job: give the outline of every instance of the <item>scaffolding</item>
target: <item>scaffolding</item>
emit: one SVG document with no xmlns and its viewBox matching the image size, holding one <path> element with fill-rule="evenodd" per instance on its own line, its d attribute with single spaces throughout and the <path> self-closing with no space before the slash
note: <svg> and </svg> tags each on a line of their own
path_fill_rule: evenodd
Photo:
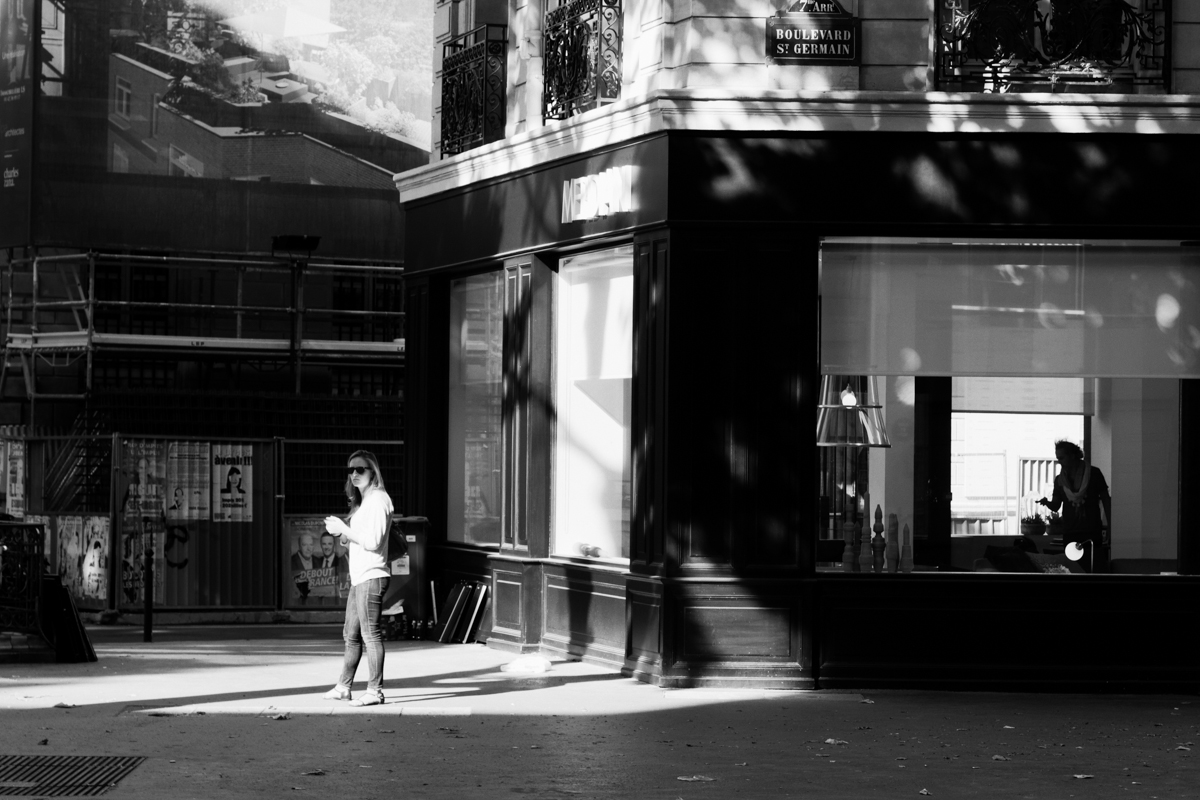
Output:
<svg viewBox="0 0 1200 800">
<path fill-rule="evenodd" d="M 138 355 L 165 358 L 225 357 L 233 360 L 290 365 L 295 393 L 299 394 L 305 364 L 398 363 L 404 355 L 402 269 L 395 264 L 348 262 L 293 257 L 274 259 L 221 256 L 169 256 L 93 252 L 9 257 L 4 273 L 4 357 L 0 367 L 0 401 L 21 397 L 29 403 L 31 422 L 38 401 L 59 400 L 86 401 L 92 390 L 97 355 Z M 120 275 L 121 268 L 154 272 L 163 279 L 151 292 L 97 277 Z M 18 381 L 24 389 L 9 390 Z"/>
</svg>

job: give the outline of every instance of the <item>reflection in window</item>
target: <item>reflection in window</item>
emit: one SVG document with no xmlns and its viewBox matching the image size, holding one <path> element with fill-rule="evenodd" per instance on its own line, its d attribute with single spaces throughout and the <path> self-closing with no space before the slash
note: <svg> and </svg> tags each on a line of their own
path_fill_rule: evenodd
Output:
<svg viewBox="0 0 1200 800">
<path fill-rule="evenodd" d="M 630 469 L 633 302 L 633 248 L 625 247 L 563 260 L 560 267 L 557 289 L 556 393 L 557 435 L 555 474 L 554 552 L 559 555 L 628 559 L 631 499 Z"/>
<path fill-rule="evenodd" d="M 129 173 L 129 159 L 127 151 L 119 144 L 114 143 L 112 154 L 112 171 L 115 173 Z"/>
<path fill-rule="evenodd" d="M 122 78 L 116 78 L 115 103 L 115 109 L 117 114 L 126 120 L 130 120 L 132 103 L 132 88 L 130 82 Z"/>
<path fill-rule="evenodd" d="M 204 164 L 172 144 L 169 150 L 169 175 L 177 177 L 204 177 Z"/>
<path fill-rule="evenodd" d="M 266 173 L 275 181 L 308 184 L 310 177 L 330 185 L 388 188 L 391 174 L 428 162 L 431 117 L 433 0 L 266 2 L 259 0 L 177 0 L 145 3 L 126 0 L 96 0 L 86 3 L 43 2 L 43 94 L 57 98 L 46 111 L 56 118 L 82 115 L 83 107 L 104 98 L 111 114 L 110 140 L 133 127 L 148 151 L 132 161 L 132 172 L 166 174 L 169 161 L 153 158 L 150 149 L 165 152 L 173 143 L 190 152 L 202 152 L 210 167 L 207 178 Z M 110 142 L 87 137 L 74 127 L 61 132 L 61 145 L 72 148 L 69 158 L 94 166 Z M 268 132 L 278 135 L 266 149 L 259 140 Z M 67 27 L 77 31 L 74 38 L 62 36 Z M 46 147 L 55 159 L 68 157 Z"/>
<path fill-rule="evenodd" d="M 890 448 L 834 448 L 822 453 L 822 526 L 817 556 L 824 569 L 874 572 L 874 543 L 885 546 L 884 572 L 891 567 L 887 547 L 894 525 L 902 546 L 905 526 L 910 531 L 914 570 L 1066 572 L 1104 572 L 1154 574 L 1176 572 L 1180 535 L 1188 535 L 1179 518 L 1179 399 L 1182 381 L 1200 378 L 1200 264 L 1189 247 L 1178 243 L 984 242 L 922 242 L 899 240 L 841 240 L 824 243 L 821 258 L 821 358 L 826 375 L 876 375 Z M 1090 543 L 1081 562 L 1065 558 L 1063 523 L 1036 500 L 1052 496 L 1057 473 L 1054 443 L 1061 438 L 1077 444 L 1111 489 L 1111 527 Z M 876 540 L 875 511 L 881 511 L 882 540 Z"/>
<path fill-rule="evenodd" d="M 447 531 L 448 541 L 475 544 L 499 545 L 501 529 L 502 451 L 503 285 L 500 271 L 453 281 L 451 288 L 450 330 L 448 519 Z"/>
</svg>

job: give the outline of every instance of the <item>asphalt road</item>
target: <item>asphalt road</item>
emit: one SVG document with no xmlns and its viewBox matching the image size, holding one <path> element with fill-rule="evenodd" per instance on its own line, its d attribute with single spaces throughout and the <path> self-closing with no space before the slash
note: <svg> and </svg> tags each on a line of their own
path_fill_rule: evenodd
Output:
<svg viewBox="0 0 1200 800">
<path fill-rule="evenodd" d="M 104 796 L 114 798 L 352 797 L 357 798 L 684 798 L 1192 798 L 1200 797 L 1200 779 L 1194 758 L 1200 738 L 1200 698 L 1180 695 L 1112 696 L 927 692 L 796 692 L 657 689 L 601 667 L 572 662 L 554 662 L 546 672 L 502 671 L 516 657 L 480 646 L 389 642 L 384 706 L 356 709 L 319 697 L 336 679 L 342 650 L 337 626 L 183 627 L 156 631 L 153 644 L 142 643 L 140 628 L 90 628 L 100 660 L 96 664 L 0 664 L 0 755 L 140 756 L 146 760 Z M 524 658 L 513 666 L 540 666 Z"/>
</svg>

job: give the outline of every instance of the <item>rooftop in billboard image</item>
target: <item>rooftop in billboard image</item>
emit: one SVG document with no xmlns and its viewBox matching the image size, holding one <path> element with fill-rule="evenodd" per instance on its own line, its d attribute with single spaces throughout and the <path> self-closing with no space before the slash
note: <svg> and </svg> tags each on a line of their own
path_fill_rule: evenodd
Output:
<svg viewBox="0 0 1200 800">
<path fill-rule="evenodd" d="M 106 140 L 87 129 L 73 138 L 71 158 L 114 173 L 278 182 L 383 189 L 391 187 L 391 175 L 429 161 L 432 70 L 429 43 L 432 37 L 433 0 L 270 0 L 179 0 L 141 5 L 101 0 L 111 20 L 100 34 L 71 6 L 56 10 L 42 22 L 47 55 L 45 94 L 73 107 L 105 97 L 108 121 Z M 86 49 L 66 35 L 73 23 L 93 31 Z"/>
</svg>

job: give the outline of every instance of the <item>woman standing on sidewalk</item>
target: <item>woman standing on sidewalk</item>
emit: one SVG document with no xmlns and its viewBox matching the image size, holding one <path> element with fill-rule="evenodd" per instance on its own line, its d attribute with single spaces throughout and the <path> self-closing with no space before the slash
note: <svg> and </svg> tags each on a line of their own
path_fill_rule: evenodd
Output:
<svg viewBox="0 0 1200 800">
<path fill-rule="evenodd" d="M 349 471 L 345 487 L 350 507 L 349 525 L 338 516 L 328 516 L 325 521 L 327 531 L 339 537 L 348 550 L 351 588 L 347 600 L 344 630 L 345 647 L 343 669 L 336 685 L 323 696 L 327 699 L 351 700 L 351 705 L 364 706 L 384 703 L 382 684 L 384 661 L 384 646 L 381 630 L 382 601 L 389 582 L 386 559 L 393 504 L 385 489 L 377 458 L 367 450 L 357 450 L 348 459 Z M 367 693 L 352 701 L 351 686 L 365 646 L 369 673 Z"/>
</svg>

